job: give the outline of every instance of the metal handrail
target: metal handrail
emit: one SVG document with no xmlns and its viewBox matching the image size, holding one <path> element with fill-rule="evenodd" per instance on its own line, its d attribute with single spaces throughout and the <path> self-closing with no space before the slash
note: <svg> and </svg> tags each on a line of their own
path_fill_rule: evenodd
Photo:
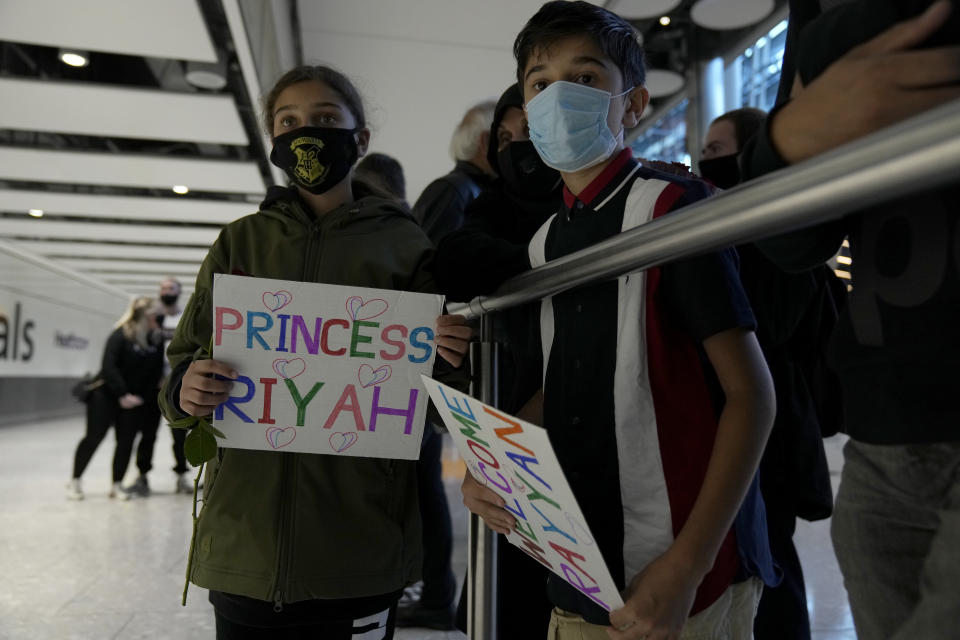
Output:
<svg viewBox="0 0 960 640">
<path fill-rule="evenodd" d="M 588 283 L 611 279 L 627 273 L 648 269 L 680 258 L 759 239 L 832 220 L 876 204 L 950 182 L 960 181 L 960 99 L 817 157 L 694 204 L 508 280 L 492 296 L 478 297 L 468 303 L 448 305 L 448 313 L 475 317 L 546 297 Z"/>
</svg>

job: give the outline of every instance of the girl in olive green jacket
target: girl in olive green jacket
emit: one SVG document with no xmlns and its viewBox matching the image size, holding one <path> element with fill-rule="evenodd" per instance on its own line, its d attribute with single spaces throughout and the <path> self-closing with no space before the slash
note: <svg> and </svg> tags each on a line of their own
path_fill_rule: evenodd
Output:
<svg viewBox="0 0 960 640">
<path fill-rule="evenodd" d="M 412 461 L 229 449 L 220 449 L 208 469 L 203 508 L 198 521 L 188 579 L 209 590 L 216 614 L 218 638 L 259 637 L 392 638 L 396 603 L 405 585 L 417 579 L 422 560 L 415 474 Z M 228 364 L 196 357 L 210 342 L 212 331 L 212 281 L 215 273 L 414 291 L 435 290 L 427 268 L 432 257 L 431 243 L 406 211 L 391 200 L 362 195 L 351 179 L 356 159 L 366 153 L 370 135 L 358 93 L 346 77 L 324 66 L 303 66 L 286 73 L 265 99 L 265 124 L 275 139 L 271 161 L 284 169 L 295 186 L 271 189 L 259 212 L 226 225 L 202 265 L 193 296 L 167 352 L 173 370 L 160 396 L 168 419 L 208 415 L 229 396 L 230 382 L 213 377 L 236 378 Z M 438 317 L 436 344 L 439 356 L 459 367 L 471 333 L 458 316 Z M 310 149 L 297 148 L 309 139 Z"/>
</svg>

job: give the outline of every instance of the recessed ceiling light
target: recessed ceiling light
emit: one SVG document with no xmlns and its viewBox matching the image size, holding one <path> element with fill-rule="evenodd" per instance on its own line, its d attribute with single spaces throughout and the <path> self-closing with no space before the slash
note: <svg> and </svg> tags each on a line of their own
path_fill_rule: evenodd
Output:
<svg viewBox="0 0 960 640">
<path fill-rule="evenodd" d="M 45 212 L 41 209 L 29 209 L 28 214 L 33 217 L 38 218 L 43 217 L 44 213 Z"/>
<path fill-rule="evenodd" d="M 86 52 L 74 50 L 61 49 L 59 57 L 62 62 L 68 65 L 76 67 L 84 67 L 88 65 L 89 61 L 89 57 Z"/>
<path fill-rule="evenodd" d="M 176 185 L 172 187 L 173 192 L 180 194 L 185 194 L 189 192 L 189 188 L 184 185 Z"/>
<path fill-rule="evenodd" d="M 659 23 L 663 26 L 668 26 L 671 22 L 671 18 L 668 16 L 663 16 L 659 19 Z"/>
</svg>

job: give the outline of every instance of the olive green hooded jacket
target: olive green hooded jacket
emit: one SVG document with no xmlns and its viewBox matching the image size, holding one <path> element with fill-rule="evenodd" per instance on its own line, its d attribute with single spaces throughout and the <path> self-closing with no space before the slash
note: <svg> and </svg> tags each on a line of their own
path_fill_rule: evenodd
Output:
<svg viewBox="0 0 960 640">
<path fill-rule="evenodd" d="M 203 507 L 198 520 L 189 579 L 201 587 L 277 603 L 370 596 L 398 591 L 420 576 L 421 541 L 414 461 L 259 451 L 222 448 L 206 470 Z M 429 240 L 405 210 L 388 200 L 367 196 L 316 219 L 290 189 L 272 188 L 259 212 L 226 225 L 201 266 L 193 297 L 186 308 L 168 350 L 172 372 L 159 396 L 165 416 L 172 420 L 183 417 L 178 404 L 180 381 L 190 362 L 211 343 L 213 274 L 221 273 L 289 280 L 425 292 L 436 291 L 428 267 L 433 251 Z"/>
</svg>

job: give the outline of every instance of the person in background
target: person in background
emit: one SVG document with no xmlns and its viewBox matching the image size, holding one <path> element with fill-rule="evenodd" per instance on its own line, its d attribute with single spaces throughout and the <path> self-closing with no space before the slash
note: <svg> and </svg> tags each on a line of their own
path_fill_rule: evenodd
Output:
<svg viewBox="0 0 960 640">
<path fill-rule="evenodd" d="M 768 530 L 772 555 L 784 574 L 780 586 L 764 588 L 754 623 L 755 640 L 809 640 L 811 633 L 802 567 L 793 542 L 797 516 L 812 521 L 831 516 L 833 497 L 822 437 L 837 432 L 841 421 L 838 383 L 824 362 L 826 343 L 836 321 L 846 293 L 843 285 L 826 266 L 795 274 L 782 271 L 760 253 L 754 244 L 739 245 L 740 277 L 757 320 L 757 337 L 774 381 L 778 411 L 760 466 L 760 486 L 767 510 Z M 767 114 L 759 109 L 743 108 L 718 116 L 707 130 L 699 164 L 702 176 L 719 187 L 729 189 L 741 183 L 739 160 L 741 148 L 761 129 Z"/>
<path fill-rule="evenodd" d="M 67 498 L 75 500 L 83 499 L 81 478 L 94 453 L 111 426 L 115 428 L 116 444 L 113 459 L 110 498 L 128 499 L 130 495 L 122 490 L 121 483 L 128 467 L 135 437 L 140 433 L 141 437 L 137 452 L 137 465 L 143 478 L 149 472 L 160 413 L 155 398 L 162 374 L 163 351 L 155 318 L 151 313 L 154 303 L 151 297 L 134 298 L 108 339 L 104 351 L 99 379 L 104 381 L 102 385 L 92 390 L 87 404 L 86 417 L 86 434 L 78 444 L 75 454 L 72 479 L 68 486 Z"/>
<path fill-rule="evenodd" d="M 960 569 L 960 411 L 956 403 L 960 388 L 955 364 L 960 358 L 960 253 L 958 249 L 960 187 L 953 183 L 866 208 L 837 221 L 758 242 L 765 255 L 785 270 L 800 271 L 824 264 L 848 238 L 852 259 L 852 290 L 830 341 L 829 361 L 837 373 L 843 391 L 844 429 L 850 436 L 832 521 L 832 536 L 859 640 L 944 640 L 958 637 Z M 793 0 L 777 108 L 742 153 L 743 176 L 750 178 L 800 163 L 937 106 L 960 99 L 960 6 L 945 0 L 855 0 L 821 13 L 824 2 Z"/>
<path fill-rule="evenodd" d="M 160 282 L 159 303 L 155 311 L 162 334 L 165 348 L 169 345 L 183 312 L 178 303 L 182 290 L 181 283 L 176 278 L 170 277 Z M 189 469 L 184 452 L 185 430 L 170 427 L 173 442 L 172 449 L 175 460 L 175 465 L 173 470 L 177 476 L 175 487 L 175 494 L 193 494 L 193 486 L 186 475 Z M 142 484 L 139 480 L 127 490 L 132 493 L 143 496 L 149 495 L 150 489 L 144 477 Z M 164 379 L 171 373 L 168 361 L 164 357 Z"/>
<path fill-rule="evenodd" d="M 413 215 L 436 246 L 444 236 L 462 226 L 466 205 L 478 196 L 482 190 L 490 186 L 494 173 L 487 158 L 488 137 L 496 102 L 484 101 L 470 108 L 465 114 L 453 133 L 450 143 L 450 154 L 456 163 L 453 170 L 429 184 L 417 200 L 413 208 Z"/>
<path fill-rule="evenodd" d="M 456 595 L 456 582 L 451 563 L 453 536 L 448 503 L 442 479 L 442 455 L 444 439 L 440 428 L 428 423 L 425 427 L 417 469 L 420 506 L 424 538 L 423 580 L 419 593 L 414 589 L 409 590 L 401 601 L 398 613 L 398 626 L 416 626 L 445 630 L 454 629 L 454 599 Z M 495 103 L 486 100 L 468 110 L 451 138 L 450 152 L 457 164 L 451 172 L 429 184 L 414 205 L 413 214 L 435 246 L 445 236 L 461 227 L 467 206 L 492 184 L 494 173 L 487 156 L 487 150 Z"/>
<path fill-rule="evenodd" d="M 189 580 L 209 590 L 219 640 L 319 638 L 338 640 L 393 637 L 397 602 L 405 586 L 419 577 L 421 562 L 420 524 L 414 461 L 221 448 L 207 466 L 204 501 L 190 555 Z M 303 65 L 284 74 L 264 99 L 264 127 L 273 137 L 272 162 L 285 171 L 292 185 L 270 188 L 259 212 L 226 225 L 201 266 L 193 295 L 167 352 L 173 369 L 159 397 L 168 419 L 209 415 L 228 398 L 236 372 L 225 362 L 200 357 L 212 340 L 213 280 L 217 273 L 398 290 L 428 292 L 436 290 L 429 268 L 434 248 L 409 213 L 394 200 L 371 196 L 365 184 L 352 180 L 356 163 L 368 148 L 370 135 L 360 94 L 346 76 L 328 67 Z M 441 315 L 437 318 L 435 375 L 463 388 L 462 370 L 443 368 L 461 366 L 471 333 L 460 316 Z M 324 259 L 314 261 L 318 245 Z"/>
<path fill-rule="evenodd" d="M 358 162 L 355 174 L 355 179 L 369 184 L 388 193 L 407 206 L 406 197 L 405 179 L 402 165 L 394 158 L 384 153 L 369 153 Z"/>
<path fill-rule="evenodd" d="M 562 206 L 562 180 L 559 172 L 545 165 L 530 141 L 523 109 L 523 97 L 516 82 L 504 91 L 497 103 L 488 146 L 488 161 L 500 178 L 467 207 L 464 226 L 443 238 L 437 251 L 434 274 L 441 292 L 453 301 L 467 301 L 476 296 L 490 294 L 506 279 L 530 269 L 527 246 L 534 233 Z M 539 339 L 539 303 L 509 309 L 494 316 L 494 340 L 501 344 L 499 373 L 500 408 L 535 424 L 542 424 L 540 392 L 542 367 Z M 499 638 L 542 638 L 546 636 L 552 606 L 546 596 L 547 570 L 501 537 L 498 545 L 497 624 Z M 469 584 L 464 585 L 458 610 L 458 627 L 466 631 L 466 603 Z"/>
<path fill-rule="evenodd" d="M 543 424 L 613 579 L 624 594 L 624 606 L 608 612 L 552 572 L 547 587 L 553 609 L 548 638 L 639 640 L 643 638 L 749 638 L 762 584 L 777 580 L 767 544 L 763 505 L 755 474 L 775 413 L 772 383 L 753 331 L 755 322 L 738 277 L 735 253 L 728 249 L 684 259 L 649 270 L 575 288 L 542 300 L 540 317 L 544 367 Z M 538 230 L 528 247 L 532 266 L 540 266 L 709 196 L 713 189 L 703 181 L 664 174 L 640 167 L 624 144 L 624 132 L 637 125 L 648 102 L 642 49 L 635 29 L 619 16 L 587 2 L 558 0 L 544 4 L 521 31 L 513 45 L 531 140 L 545 164 L 560 171 L 564 184 L 562 209 Z M 467 475 L 462 487 L 465 505 L 501 534 L 518 525 L 500 497 Z"/>
</svg>

